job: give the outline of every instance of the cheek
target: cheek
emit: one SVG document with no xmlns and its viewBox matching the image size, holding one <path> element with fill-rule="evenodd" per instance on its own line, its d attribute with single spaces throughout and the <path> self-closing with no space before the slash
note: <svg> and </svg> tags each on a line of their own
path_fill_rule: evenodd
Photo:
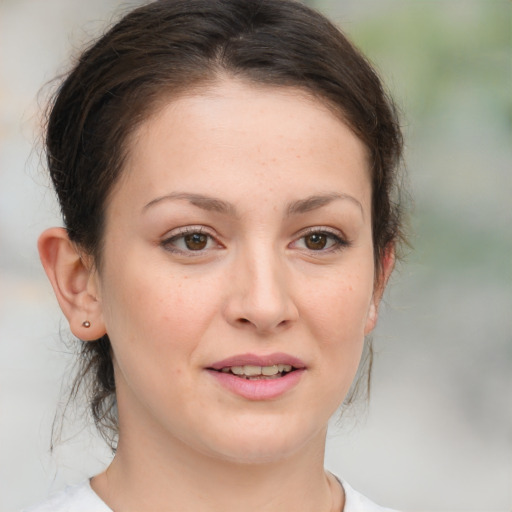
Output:
<svg viewBox="0 0 512 512">
<path fill-rule="evenodd" d="M 142 403 L 156 418 L 161 404 L 166 404 L 171 409 L 187 395 L 193 386 L 189 369 L 195 365 L 196 359 L 195 354 L 216 310 L 213 291 L 220 289 L 199 279 L 179 278 L 155 269 L 138 267 L 138 272 L 131 272 L 128 265 L 109 274 L 109 293 L 104 297 L 107 305 L 105 315 L 107 330 L 113 349 L 118 399 L 119 403 Z M 133 402 L 133 396 L 138 398 Z"/>
<path fill-rule="evenodd" d="M 359 342 L 364 336 L 364 331 L 372 298 L 373 282 L 364 274 L 355 273 L 346 275 L 337 279 L 331 279 L 321 286 L 316 286 L 308 296 L 305 309 L 314 321 L 315 327 L 322 333 L 318 340 L 339 345 L 342 341 L 346 343 Z"/>
<path fill-rule="evenodd" d="M 104 297 L 104 312 L 106 327 L 117 357 L 122 356 L 120 352 L 130 350 L 129 356 L 158 359 L 164 357 L 169 361 L 176 361 L 179 352 L 190 352 L 199 341 L 204 329 L 217 309 L 215 291 L 219 289 L 211 279 L 193 279 L 171 273 L 168 269 L 137 265 L 135 270 L 130 270 L 130 264 L 125 264 L 122 269 L 112 269 L 109 274 L 108 291 Z M 170 358 L 170 351 L 175 357 Z"/>
<path fill-rule="evenodd" d="M 373 292 L 373 284 L 372 273 L 367 271 L 360 272 L 343 273 L 336 279 L 331 278 L 322 286 L 315 287 L 309 297 L 306 310 L 308 311 L 310 327 L 318 345 L 319 356 L 317 362 L 320 375 L 329 375 L 328 379 L 323 378 L 321 382 L 321 394 L 328 399 L 332 413 L 341 404 L 357 372 L 364 344 L 365 328 Z"/>
</svg>

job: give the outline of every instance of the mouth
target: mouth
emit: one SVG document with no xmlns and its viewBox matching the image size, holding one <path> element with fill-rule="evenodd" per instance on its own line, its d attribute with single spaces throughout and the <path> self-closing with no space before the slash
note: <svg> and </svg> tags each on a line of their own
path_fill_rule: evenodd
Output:
<svg viewBox="0 0 512 512">
<path fill-rule="evenodd" d="M 233 356 L 215 363 L 206 369 L 214 373 L 220 377 L 233 378 L 237 380 L 250 381 L 269 381 L 281 379 L 302 373 L 306 369 L 306 365 L 298 358 L 284 353 L 275 353 L 267 355 L 244 354 Z"/>
<path fill-rule="evenodd" d="M 275 353 L 270 355 L 243 354 L 230 357 L 217 362 L 205 368 L 221 387 L 238 396 L 253 401 L 273 400 L 285 395 L 298 385 L 307 369 L 305 364 L 299 358 L 283 353 Z"/>
<path fill-rule="evenodd" d="M 249 365 L 229 366 L 225 366 L 218 370 L 211 368 L 212 370 L 227 374 L 230 374 L 243 379 L 252 380 L 271 380 L 280 378 L 298 369 L 289 364 L 278 363 L 278 364 L 263 366 Z"/>
</svg>

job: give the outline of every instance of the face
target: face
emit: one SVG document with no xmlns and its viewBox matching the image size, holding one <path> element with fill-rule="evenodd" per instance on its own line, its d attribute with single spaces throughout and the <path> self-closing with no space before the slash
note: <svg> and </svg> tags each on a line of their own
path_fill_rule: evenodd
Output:
<svg viewBox="0 0 512 512">
<path fill-rule="evenodd" d="M 198 94 L 173 100 L 139 128 L 129 145 L 129 155 L 124 173 L 108 204 L 102 267 L 95 280 L 105 327 L 113 345 L 121 436 L 140 431 L 160 443 L 177 443 L 199 452 L 226 460 L 253 461 L 271 460 L 294 453 L 325 434 L 327 421 L 342 401 L 356 373 L 365 335 L 373 328 L 376 314 L 371 218 L 371 189 L 365 147 L 344 123 L 319 102 L 296 90 L 254 86 L 227 80 Z"/>
</svg>

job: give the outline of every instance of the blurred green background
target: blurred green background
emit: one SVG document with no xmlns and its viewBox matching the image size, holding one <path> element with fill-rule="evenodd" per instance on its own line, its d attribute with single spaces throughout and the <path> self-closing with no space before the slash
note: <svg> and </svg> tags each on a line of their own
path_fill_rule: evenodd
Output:
<svg viewBox="0 0 512 512">
<path fill-rule="evenodd" d="M 511 511 L 512 502 L 512 3 L 507 0 L 318 0 L 307 2 L 336 21 L 376 66 L 401 109 L 406 141 L 406 164 L 411 195 L 411 241 L 413 246 L 392 280 L 374 339 L 377 351 L 371 400 L 367 412 L 358 408 L 341 426 L 333 425 L 329 437 L 326 465 L 360 490 L 387 506 L 410 511 Z M 109 459 L 106 450 L 85 431 L 48 456 L 49 432 L 59 394 L 61 377 L 70 360 L 60 340 L 61 316 L 37 259 L 35 244 L 39 231 L 58 221 L 58 213 L 33 145 L 39 133 L 38 114 L 43 98 L 36 99 L 39 87 L 67 67 L 70 56 L 118 14 L 141 2 L 112 0 L 0 0 L 0 359 L 0 510 L 13 510 L 43 498 L 49 490 L 93 474 Z"/>
</svg>

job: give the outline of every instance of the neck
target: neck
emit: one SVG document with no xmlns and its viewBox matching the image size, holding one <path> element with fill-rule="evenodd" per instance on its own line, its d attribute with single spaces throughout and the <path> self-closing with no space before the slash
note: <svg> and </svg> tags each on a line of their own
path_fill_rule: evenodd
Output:
<svg viewBox="0 0 512 512">
<path fill-rule="evenodd" d="M 243 463 L 224 460 L 200 453 L 177 440 L 163 445 L 140 435 L 132 436 L 121 431 L 118 449 L 115 459 L 106 471 L 93 479 L 92 486 L 99 496 L 116 512 L 127 512 L 145 510 L 168 512 L 208 512 L 237 510 L 241 508 L 248 511 L 269 512 L 288 510 L 308 512 L 339 511 L 343 508 L 342 490 L 324 470 L 323 463 L 325 444 L 325 432 L 321 432 L 318 436 L 296 453 L 275 461 L 252 463 Z"/>
</svg>

